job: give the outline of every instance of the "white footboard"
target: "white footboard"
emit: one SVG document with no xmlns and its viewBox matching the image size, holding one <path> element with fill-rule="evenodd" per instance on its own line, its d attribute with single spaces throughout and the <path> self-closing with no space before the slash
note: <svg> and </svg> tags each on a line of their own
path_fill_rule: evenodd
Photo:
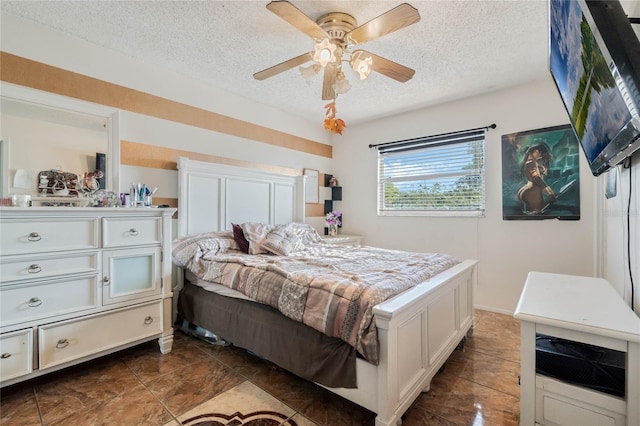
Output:
<svg viewBox="0 0 640 426">
<path fill-rule="evenodd" d="M 399 424 L 402 415 L 422 392 L 429 390 L 431 380 L 466 334 L 474 325 L 473 298 L 477 260 L 468 260 L 417 286 L 373 308 L 380 341 L 380 364 L 376 367 L 358 359 L 358 389 L 329 389 L 334 392 L 377 413 L 376 426 L 387 426 Z"/>
</svg>

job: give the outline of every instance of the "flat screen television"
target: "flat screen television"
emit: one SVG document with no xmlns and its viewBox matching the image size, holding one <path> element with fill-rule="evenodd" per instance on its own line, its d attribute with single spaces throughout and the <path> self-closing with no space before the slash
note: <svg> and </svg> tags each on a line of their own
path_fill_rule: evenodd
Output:
<svg viewBox="0 0 640 426">
<path fill-rule="evenodd" d="M 552 76 L 569 116 L 572 127 L 587 159 L 593 176 L 597 176 L 631 156 L 640 146 L 640 42 L 618 0 L 549 0 L 550 39 L 549 54 L 549 66 Z"/>
</svg>

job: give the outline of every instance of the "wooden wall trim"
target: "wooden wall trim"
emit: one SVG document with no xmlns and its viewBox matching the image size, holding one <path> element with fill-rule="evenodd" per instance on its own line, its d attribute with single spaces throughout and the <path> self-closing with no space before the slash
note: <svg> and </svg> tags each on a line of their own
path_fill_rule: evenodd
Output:
<svg viewBox="0 0 640 426">
<path fill-rule="evenodd" d="M 239 137 L 328 158 L 332 158 L 332 146 L 220 114 L 94 78 L 0 51 L 0 80 L 7 82 L 120 109 Z"/>
<path fill-rule="evenodd" d="M 177 171 L 177 158 L 183 156 L 196 160 L 242 167 L 294 176 L 298 176 L 302 174 L 302 170 L 262 164 L 205 154 L 129 141 L 120 140 L 120 164 L 124 165 Z M 307 203 L 305 207 L 305 213 L 306 217 L 324 217 L 324 203 Z M 161 198 L 154 197 L 154 204 L 168 204 L 172 207 L 177 206 L 177 199 L 173 198 Z"/>
<path fill-rule="evenodd" d="M 158 146 L 123 140 L 120 140 L 120 164 L 125 165 L 170 170 L 178 170 L 177 165 L 177 159 L 182 156 L 201 161 L 230 165 L 243 167 L 293 176 L 298 176 L 302 174 L 302 170 L 251 162 L 229 158 Z"/>
<path fill-rule="evenodd" d="M 308 217 L 323 217 L 325 216 L 324 211 L 324 204 L 322 203 L 306 203 L 305 206 L 305 216 Z"/>
</svg>

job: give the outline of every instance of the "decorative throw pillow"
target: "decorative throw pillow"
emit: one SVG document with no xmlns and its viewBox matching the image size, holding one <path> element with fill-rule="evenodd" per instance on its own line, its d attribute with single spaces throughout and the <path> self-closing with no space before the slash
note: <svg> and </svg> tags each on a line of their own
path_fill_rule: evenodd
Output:
<svg viewBox="0 0 640 426">
<path fill-rule="evenodd" d="M 315 228 L 308 224 L 304 223 L 296 222 L 292 222 L 289 226 L 294 233 L 300 238 L 301 242 L 304 246 L 311 244 L 318 244 L 322 243 L 322 240 Z"/>
<path fill-rule="evenodd" d="M 240 250 L 245 253 L 249 253 L 249 242 L 244 235 L 243 231 L 240 225 L 232 223 L 233 237 Z"/>
<path fill-rule="evenodd" d="M 245 222 L 240 225 L 243 232 L 244 236 L 249 242 L 249 247 L 248 254 L 262 254 L 269 253 L 266 249 L 261 246 L 262 243 L 269 231 L 273 230 L 273 226 L 267 224 L 252 222 Z"/>
<path fill-rule="evenodd" d="M 237 244 L 233 239 L 231 232 L 211 232 L 209 233 L 203 233 L 182 237 L 177 239 L 172 242 L 172 253 L 173 263 L 181 267 L 187 267 L 202 258 L 209 259 L 228 250 L 238 250 L 239 248 Z"/>
<path fill-rule="evenodd" d="M 277 226 L 267 234 L 265 239 L 262 241 L 261 246 L 274 254 L 282 256 L 286 256 L 298 250 L 302 247 L 302 243 L 299 237 L 295 233 L 291 227 L 286 225 Z"/>
</svg>

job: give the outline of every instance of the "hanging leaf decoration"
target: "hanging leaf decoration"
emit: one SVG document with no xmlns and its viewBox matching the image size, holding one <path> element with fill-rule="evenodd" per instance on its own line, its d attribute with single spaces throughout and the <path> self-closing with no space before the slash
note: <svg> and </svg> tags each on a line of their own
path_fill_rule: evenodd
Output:
<svg viewBox="0 0 640 426">
<path fill-rule="evenodd" d="M 325 130 L 328 130 L 335 134 L 340 134 L 341 136 L 343 131 L 347 124 L 342 119 L 336 118 L 336 106 L 335 101 L 325 105 L 326 110 L 325 114 L 327 117 L 324 121 L 324 126 Z"/>
</svg>

